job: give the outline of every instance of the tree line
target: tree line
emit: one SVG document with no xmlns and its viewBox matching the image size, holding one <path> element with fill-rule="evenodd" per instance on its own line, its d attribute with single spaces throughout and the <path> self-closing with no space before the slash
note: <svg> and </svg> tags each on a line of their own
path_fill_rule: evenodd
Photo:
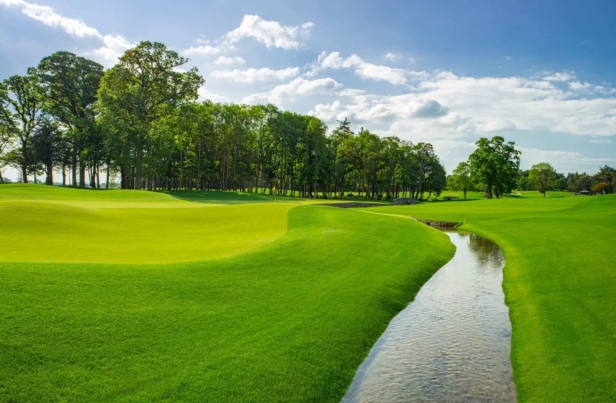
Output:
<svg viewBox="0 0 616 403">
<path fill-rule="evenodd" d="M 545 162 L 536 164 L 527 170 L 519 170 L 521 152 L 515 149 L 513 142 L 505 142 L 504 138 L 497 136 L 489 140 L 484 138 L 477 141 L 477 149 L 469 156 L 469 161 L 460 163 L 447 178 L 447 190 L 463 191 L 465 199 L 467 191 L 484 191 L 486 198 L 499 197 L 514 190 L 529 191 L 538 190 L 545 197 L 547 192 L 552 190 L 567 191 L 578 193 L 586 191 L 596 194 L 608 194 L 616 192 L 616 169 L 606 166 L 600 167 L 598 172 L 592 176 L 585 173 L 570 173 L 566 175 L 557 172 L 553 166 Z"/>
<path fill-rule="evenodd" d="M 160 43 L 142 42 L 119 58 L 118 63 L 106 71 L 100 64 L 69 52 L 58 52 L 42 59 L 38 66 L 28 69 L 26 75 L 9 77 L 0 83 L 0 163 L 19 168 L 22 182 L 45 175 L 45 184 L 54 185 L 54 172 L 60 172 L 62 185 L 97 188 L 108 187 L 116 176 L 122 189 L 172 190 L 187 189 L 239 190 L 309 197 L 341 197 L 350 192 L 371 199 L 404 195 L 421 199 L 439 194 L 446 187 L 446 172 L 431 144 L 403 141 L 396 137 L 380 137 L 364 128 L 355 134 L 345 118 L 330 134 L 326 125 L 319 118 L 281 110 L 273 105 L 246 105 L 197 102 L 198 90 L 205 82 L 196 69 L 183 70 L 187 60 Z"/>
<path fill-rule="evenodd" d="M 537 164 L 527 171 L 519 170 L 521 152 L 500 136 L 478 139 L 476 150 L 448 176 L 431 144 L 422 142 L 416 144 L 393 137 L 381 137 L 364 128 L 355 133 L 346 119 L 330 132 L 324 122 L 315 117 L 281 110 L 273 105 L 250 105 L 197 102 L 198 90 L 205 82 L 196 69 L 182 68 L 189 61 L 160 43 L 146 41 L 125 52 L 111 69 L 105 70 L 101 64 L 62 50 L 44 58 L 24 76 L 12 76 L 0 82 L 0 182 L 2 178 L 2 164 L 20 169 L 22 181 L 44 176 L 46 185 L 54 185 L 54 172 L 61 172 L 61 185 L 98 188 L 110 186 L 114 178 L 119 178 L 119 187 L 126 189 L 169 190 L 234 190 L 306 197 L 343 197 L 350 194 L 372 199 L 406 196 L 423 200 L 446 190 L 481 190 L 489 198 L 499 198 L 515 189 L 547 191 L 552 189 L 589 190 L 598 193 L 612 193 L 616 185 L 615 169 L 605 166 L 596 175 L 578 174 L 559 175 L 548 163 Z"/>
<path fill-rule="evenodd" d="M 578 193 L 583 191 L 587 191 L 596 194 L 607 194 L 614 193 L 616 186 L 616 169 L 606 165 L 602 167 L 593 175 L 578 172 L 565 174 L 558 173 L 554 167 L 547 163 L 541 163 L 532 166 L 530 170 L 523 171 L 519 171 L 518 190 L 538 190 L 545 196 L 546 192 L 551 190 L 568 191 Z"/>
</svg>

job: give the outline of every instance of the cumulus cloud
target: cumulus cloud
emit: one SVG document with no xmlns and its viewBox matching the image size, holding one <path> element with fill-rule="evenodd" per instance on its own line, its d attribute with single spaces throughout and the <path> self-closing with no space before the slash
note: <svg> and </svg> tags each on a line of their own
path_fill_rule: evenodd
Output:
<svg viewBox="0 0 616 403">
<path fill-rule="evenodd" d="M 424 72 L 417 72 L 409 70 L 374 64 L 366 62 L 356 55 L 352 55 L 346 59 L 341 57 L 339 52 L 332 52 L 328 54 L 326 52 L 322 52 L 311 66 L 311 70 L 306 75 L 310 77 L 316 75 L 318 72 L 329 69 L 349 69 L 354 71 L 354 73 L 363 79 L 370 79 L 380 81 L 385 81 L 395 85 L 401 85 L 405 84 L 411 79 L 425 78 L 428 74 Z"/>
<path fill-rule="evenodd" d="M 63 16 L 50 7 L 31 3 L 21 0 L 0 0 L 0 5 L 20 7 L 23 14 L 50 27 L 59 28 L 72 37 L 81 38 L 93 37 L 99 39 L 103 45 L 99 48 L 84 52 L 84 53 L 107 67 L 109 67 L 116 63 L 118 58 L 128 49 L 137 45 L 118 35 L 103 35 L 95 28 L 89 26 L 84 22 L 78 19 Z"/>
<path fill-rule="evenodd" d="M 263 44 L 268 48 L 281 48 L 287 50 L 300 48 L 309 37 L 311 30 L 314 25 L 312 22 L 307 22 L 297 26 L 283 26 L 278 22 L 265 20 L 257 15 L 245 15 L 239 27 L 223 36 L 222 41 L 226 44 L 233 44 L 245 38 L 252 38 Z"/>
<path fill-rule="evenodd" d="M 86 37 L 91 37 L 104 38 L 95 28 L 89 26 L 82 21 L 78 19 L 66 17 L 54 11 L 51 7 L 34 4 L 21 0 L 0 0 L 0 5 L 20 7 L 23 14 L 44 24 L 51 27 L 63 29 L 66 33 L 72 36 L 81 38 Z"/>
<path fill-rule="evenodd" d="M 241 57 L 230 57 L 220 56 L 220 57 L 216 59 L 214 63 L 220 65 L 245 64 L 247 62 Z"/>
<path fill-rule="evenodd" d="M 106 67 L 110 67 L 117 63 L 119 57 L 123 55 L 125 51 L 136 46 L 138 44 L 133 43 L 118 35 L 105 35 L 103 38 L 103 47 L 86 52 L 87 55 L 98 61 Z"/>
<path fill-rule="evenodd" d="M 182 51 L 182 54 L 189 56 L 211 56 L 220 54 L 222 51 L 221 49 L 207 45 L 197 46 L 191 47 Z"/>
<path fill-rule="evenodd" d="M 420 104 L 415 110 L 413 114 L 416 117 L 425 117 L 427 118 L 445 116 L 448 112 L 448 108 L 443 106 L 437 101 L 433 100 L 429 100 L 425 101 L 421 100 Z"/>
<path fill-rule="evenodd" d="M 577 81 L 573 81 L 568 84 L 570 89 L 574 91 L 582 91 L 587 90 L 593 87 L 592 85 L 586 82 L 582 83 Z"/>
<path fill-rule="evenodd" d="M 400 54 L 391 52 L 388 52 L 385 56 L 385 58 L 391 61 L 395 61 L 400 60 L 401 56 Z"/>
<path fill-rule="evenodd" d="M 558 170 L 566 172 L 576 170 L 575 166 L 579 167 L 582 166 L 591 169 L 594 173 L 600 165 L 614 164 L 616 159 L 603 157 L 588 157 L 578 152 L 551 150 L 546 150 L 522 147 L 518 147 L 522 152 L 524 165 L 528 167 L 541 162 L 547 162 L 553 165 Z"/>
<path fill-rule="evenodd" d="M 264 44 L 267 48 L 279 48 L 287 50 L 300 48 L 310 36 L 311 30 L 314 25 L 311 21 L 295 26 L 284 26 L 276 21 L 268 21 L 263 19 L 257 15 L 244 15 L 239 27 L 221 36 L 212 46 L 209 40 L 200 39 L 196 41 L 202 45 L 191 47 L 180 52 L 187 56 L 195 57 L 200 56 L 214 56 L 222 54 L 235 49 L 234 44 L 245 38 L 252 38 L 259 42 Z M 232 64 L 230 63 L 220 62 L 219 64 Z M 17 1 L 15 0 L 0 0 L 1 1 Z M 222 59 L 218 59 L 228 61 L 228 58 Z"/>
<path fill-rule="evenodd" d="M 616 135 L 616 98 L 592 91 L 592 86 L 584 94 L 584 98 L 571 97 L 571 92 L 548 81 L 518 77 L 488 77 L 478 78 L 457 76 L 450 72 L 437 72 L 420 81 L 412 91 L 403 95 L 349 94 L 345 98 L 328 103 L 319 103 L 310 112 L 331 124 L 346 117 L 361 124 L 369 124 L 379 130 L 382 135 L 396 135 L 404 138 L 428 140 L 443 139 L 447 140 L 516 131 L 547 132 L 598 137 Z"/>
<path fill-rule="evenodd" d="M 273 103 L 280 106 L 287 101 L 294 101 L 298 98 L 314 95 L 330 94 L 342 85 L 331 78 L 325 78 L 313 80 L 307 80 L 303 78 L 297 78 L 289 83 L 278 85 L 269 91 L 264 93 L 254 94 L 244 98 L 243 102 L 250 104 L 256 103 L 264 101 Z"/>
<path fill-rule="evenodd" d="M 365 94 L 366 92 L 365 90 L 357 89 L 345 89 L 343 90 L 338 92 L 337 95 L 345 97 L 353 97 Z"/>
<path fill-rule="evenodd" d="M 543 77 L 543 80 L 549 81 L 562 82 L 568 81 L 576 78 L 576 76 L 571 73 L 567 72 L 559 72 Z"/>
<path fill-rule="evenodd" d="M 296 76 L 299 74 L 299 68 L 296 67 L 292 68 L 287 68 L 279 70 L 273 70 L 269 68 L 262 68 L 258 69 L 252 68 L 245 70 L 233 69 L 235 70 L 217 70 L 212 72 L 211 76 L 219 78 L 224 78 L 229 79 L 238 83 L 250 83 L 276 81 L 283 81 Z"/>
<path fill-rule="evenodd" d="M 227 102 L 230 100 L 225 96 L 223 96 L 212 92 L 208 90 L 204 87 L 202 87 L 198 89 L 199 102 L 200 101 L 202 101 L 209 100 L 213 102 Z"/>
</svg>

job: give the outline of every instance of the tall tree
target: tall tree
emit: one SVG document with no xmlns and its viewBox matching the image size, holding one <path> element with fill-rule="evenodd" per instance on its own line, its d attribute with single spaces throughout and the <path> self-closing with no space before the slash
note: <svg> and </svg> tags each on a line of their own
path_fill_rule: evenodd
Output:
<svg viewBox="0 0 616 403">
<path fill-rule="evenodd" d="M 613 181 L 616 176 L 616 169 L 615 169 L 606 165 L 601 167 L 597 173 L 593 177 L 593 182 L 596 184 L 601 183 L 605 183 L 605 186 L 602 186 L 602 191 L 606 193 L 610 193 L 614 192 L 614 186 L 612 185 Z"/>
<path fill-rule="evenodd" d="M 530 180 L 535 183 L 536 187 L 543 195 L 545 198 L 547 190 L 551 189 L 556 178 L 556 172 L 554 168 L 548 163 L 543 162 L 533 165 L 530 170 L 529 177 Z"/>
<path fill-rule="evenodd" d="M 97 99 L 97 93 L 104 70 L 103 66 L 95 62 L 66 51 L 61 51 L 44 58 L 39 64 L 37 71 L 41 83 L 45 91 L 45 102 L 43 108 L 68 128 L 67 137 L 72 147 L 72 165 L 74 181 L 77 175 L 77 167 L 79 167 L 79 186 L 85 187 L 86 154 L 91 143 L 95 144 L 100 143 L 100 132 L 96 126 L 94 104 Z M 94 165 L 100 161 L 93 161 Z M 94 155 L 90 151 L 90 156 Z"/>
<path fill-rule="evenodd" d="M 495 195 L 498 199 L 502 194 L 511 192 L 515 188 L 519 169 L 521 152 L 515 149 L 515 142 L 505 142 L 504 137 L 496 136 L 491 139 L 481 138 L 476 142 L 477 148 L 469 157 L 471 177 L 477 184 L 484 188 L 486 197 L 490 199 Z"/>
<path fill-rule="evenodd" d="M 153 123 L 176 112 L 178 107 L 197 98 L 197 90 L 205 82 L 194 67 L 185 73 L 177 70 L 189 60 L 179 56 L 176 52 L 169 50 L 161 43 L 145 41 L 138 44 L 136 48 L 126 51 L 116 66 L 106 72 L 102 80 L 98 95 L 100 100 L 99 108 L 102 114 L 113 115 L 107 122 L 116 125 L 117 131 L 127 133 L 129 146 L 134 150 L 134 189 L 142 189 L 142 173 L 145 153 L 147 158 L 151 152 Z"/>
<path fill-rule="evenodd" d="M 471 188 L 472 184 L 470 174 L 470 166 L 468 162 L 462 162 L 453 170 L 452 177 L 452 183 L 455 188 L 464 191 L 464 199 L 468 198 L 467 197 L 467 191 Z"/>
<path fill-rule="evenodd" d="M 46 175 L 46 185 L 53 185 L 53 171 L 63 159 L 63 153 L 65 149 L 64 138 L 60 129 L 57 121 L 52 120 L 49 116 L 43 116 L 39 121 L 39 123 L 31 139 L 31 146 L 34 156 L 34 162 L 42 165 Z"/>
<path fill-rule="evenodd" d="M 13 140 L 14 136 L 14 132 L 12 130 L 12 126 L 7 124 L 4 121 L 0 120 L 0 182 L 4 182 L 4 178 L 2 174 L 2 167 L 4 164 L 4 154 L 7 149 Z"/>
<path fill-rule="evenodd" d="M 30 143 L 30 139 L 36 127 L 38 115 L 41 109 L 43 99 L 41 86 L 35 69 L 29 69 L 26 76 L 14 75 L 3 81 L 0 85 L 0 119 L 10 132 L 15 133 L 19 143 L 19 162 L 22 172 L 22 179 L 24 183 L 28 183 L 28 170 L 31 163 L 31 158 L 32 154 L 29 149 Z"/>
</svg>

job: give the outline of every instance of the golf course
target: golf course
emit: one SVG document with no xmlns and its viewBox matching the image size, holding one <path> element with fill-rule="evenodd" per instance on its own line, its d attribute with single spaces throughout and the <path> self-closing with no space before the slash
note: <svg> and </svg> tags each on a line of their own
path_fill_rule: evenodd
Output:
<svg viewBox="0 0 616 403">
<path fill-rule="evenodd" d="M 513 328 L 512 361 L 519 402 L 608 401 L 616 400 L 616 374 L 611 370 L 616 357 L 616 274 L 610 253 L 615 238 L 615 196 L 581 197 L 555 191 L 543 199 L 534 192 L 490 200 L 474 199 L 404 206 L 346 209 L 316 205 L 318 201 L 233 192 L 153 192 L 77 189 L 25 184 L 0 184 L 0 285 L 0 401 L 24 402 L 51 401 L 340 401 L 357 369 L 390 320 L 413 299 L 423 284 L 453 256 L 455 249 L 445 234 L 410 218 L 463 222 L 462 228 L 497 242 L 506 256 L 503 286 Z"/>
<path fill-rule="evenodd" d="M 180 195 L 132 191 L 99 191 L 12 184 L 0 186 L 0 238 L 5 246 L 0 258 L 0 362 L 0 401 L 228 401 L 336 401 L 341 398 L 362 361 L 391 318 L 409 302 L 431 275 L 450 259 L 455 249 L 445 235 L 412 220 L 364 213 L 360 211 L 312 205 L 302 201 L 218 192 L 203 192 L 187 201 Z"/>
</svg>

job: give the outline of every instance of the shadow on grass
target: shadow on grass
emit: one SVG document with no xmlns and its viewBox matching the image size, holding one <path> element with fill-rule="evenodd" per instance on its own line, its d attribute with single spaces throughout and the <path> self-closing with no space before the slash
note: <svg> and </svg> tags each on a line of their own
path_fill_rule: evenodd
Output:
<svg viewBox="0 0 616 403">
<path fill-rule="evenodd" d="M 236 192 L 228 191 L 189 191 L 167 191 L 159 192 L 181 200 L 197 203 L 216 204 L 235 204 L 258 203 L 294 203 L 303 199 L 297 198 L 281 196 L 273 196 L 265 194 Z"/>
<path fill-rule="evenodd" d="M 466 202 L 479 201 L 483 199 L 465 199 L 447 200 L 443 200 L 437 199 L 436 200 L 432 200 L 428 201 L 431 203 L 435 202 L 442 203 L 449 203 Z"/>
</svg>

